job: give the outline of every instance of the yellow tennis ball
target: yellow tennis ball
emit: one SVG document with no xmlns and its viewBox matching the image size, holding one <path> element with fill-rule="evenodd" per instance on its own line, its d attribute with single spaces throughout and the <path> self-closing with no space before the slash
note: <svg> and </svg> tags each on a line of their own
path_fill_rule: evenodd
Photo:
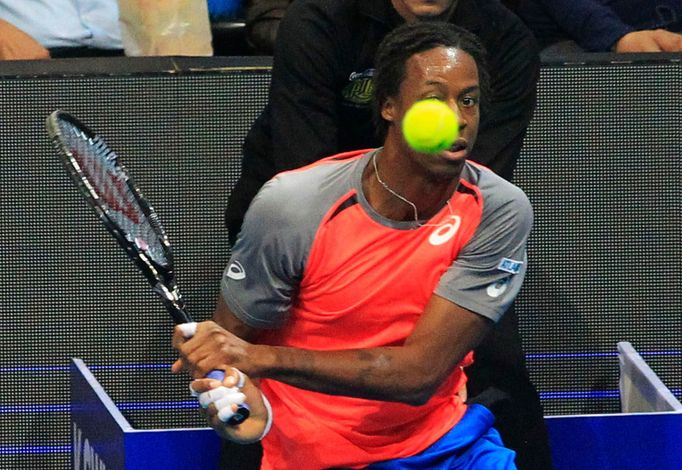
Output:
<svg viewBox="0 0 682 470">
<path fill-rule="evenodd" d="M 402 124 L 403 135 L 408 145 L 418 152 L 427 153 L 437 153 L 450 147 L 458 137 L 459 131 L 458 120 L 453 110 L 442 101 L 433 99 L 418 101 L 408 110 L 403 119 Z"/>
</svg>

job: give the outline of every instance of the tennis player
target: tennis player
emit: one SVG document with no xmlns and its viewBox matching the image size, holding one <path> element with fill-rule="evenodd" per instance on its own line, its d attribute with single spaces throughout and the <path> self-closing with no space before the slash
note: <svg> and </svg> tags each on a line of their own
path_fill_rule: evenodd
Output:
<svg viewBox="0 0 682 470">
<path fill-rule="evenodd" d="M 465 367 L 473 360 L 470 353 L 512 302 L 521 287 L 526 268 L 526 243 L 532 224 L 532 208 L 521 190 L 489 170 L 467 160 L 477 136 L 481 97 L 486 88 L 482 47 L 473 35 L 450 24 L 418 22 L 401 26 L 384 38 L 376 59 L 375 92 L 378 128 L 385 136 L 383 148 L 337 155 L 300 169 L 279 174 L 265 185 L 250 207 L 222 282 L 221 298 L 212 322 L 200 323 L 190 340 L 178 327 L 173 342 L 180 355 L 172 370 L 188 369 L 197 380 L 192 383 L 208 411 L 211 425 L 229 439 L 244 425 L 251 428 L 234 439 L 242 442 L 263 438 L 263 469 L 388 468 L 435 469 L 445 468 L 514 469 L 514 452 L 506 448 L 493 427 L 494 416 L 482 405 L 467 405 L 458 393 L 466 383 Z M 417 153 L 404 140 L 400 124 L 407 109 L 421 99 L 440 99 L 458 115 L 461 135 L 451 148 L 436 154 Z M 240 426 L 227 426 L 222 422 L 236 403 L 246 400 L 255 415 Z M 250 379 L 242 387 L 243 393 L 218 393 L 234 385 L 238 376 L 232 366 L 258 382 L 264 401 Z M 201 378 L 215 368 L 230 372 L 224 384 Z"/>
</svg>

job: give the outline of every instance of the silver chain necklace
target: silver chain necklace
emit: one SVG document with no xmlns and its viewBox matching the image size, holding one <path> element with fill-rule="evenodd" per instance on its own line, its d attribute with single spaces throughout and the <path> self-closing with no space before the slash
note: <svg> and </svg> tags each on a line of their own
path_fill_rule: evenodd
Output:
<svg viewBox="0 0 682 470">
<path fill-rule="evenodd" d="M 372 157 L 372 161 L 375 174 L 377 180 L 383 187 L 387 191 L 394 196 L 407 204 L 412 207 L 414 214 L 414 220 L 418 227 L 436 225 L 438 224 L 423 224 L 419 222 L 418 210 L 415 204 L 389 187 L 381 178 L 379 174 L 376 160 L 376 156 L 378 152 L 375 152 Z M 449 199 L 445 201 L 446 203 L 450 214 L 452 217 L 453 213 Z"/>
</svg>

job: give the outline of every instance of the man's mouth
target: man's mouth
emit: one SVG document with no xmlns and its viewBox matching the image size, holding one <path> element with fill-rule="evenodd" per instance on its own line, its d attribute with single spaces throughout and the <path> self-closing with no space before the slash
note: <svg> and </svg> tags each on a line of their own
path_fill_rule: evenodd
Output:
<svg viewBox="0 0 682 470">
<path fill-rule="evenodd" d="M 467 141 L 464 139 L 459 138 L 455 141 L 451 147 L 447 149 L 450 152 L 455 153 L 459 152 L 464 151 L 467 149 Z"/>
</svg>

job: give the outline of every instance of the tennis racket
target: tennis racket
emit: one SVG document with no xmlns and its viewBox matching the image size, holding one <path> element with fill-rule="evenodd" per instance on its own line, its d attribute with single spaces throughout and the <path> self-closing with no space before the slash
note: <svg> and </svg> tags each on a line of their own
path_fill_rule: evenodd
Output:
<svg viewBox="0 0 682 470">
<path fill-rule="evenodd" d="M 103 140 L 72 116 L 57 109 L 47 119 L 46 126 L 48 132 L 64 166 L 89 205 L 93 209 L 108 231 L 125 251 L 151 285 L 176 324 L 188 323 L 193 321 L 187 310 L 175 280 L 172 249 L 168 238 L 154 210 L 146 200 L 116 155 Z M 243 404 L 227 423 L 233 425 L 241 423 L 249 416 L 249 409 Z M 216 369 L 207 376 L 222 381 L 224 372 Z"/>
</svg>

